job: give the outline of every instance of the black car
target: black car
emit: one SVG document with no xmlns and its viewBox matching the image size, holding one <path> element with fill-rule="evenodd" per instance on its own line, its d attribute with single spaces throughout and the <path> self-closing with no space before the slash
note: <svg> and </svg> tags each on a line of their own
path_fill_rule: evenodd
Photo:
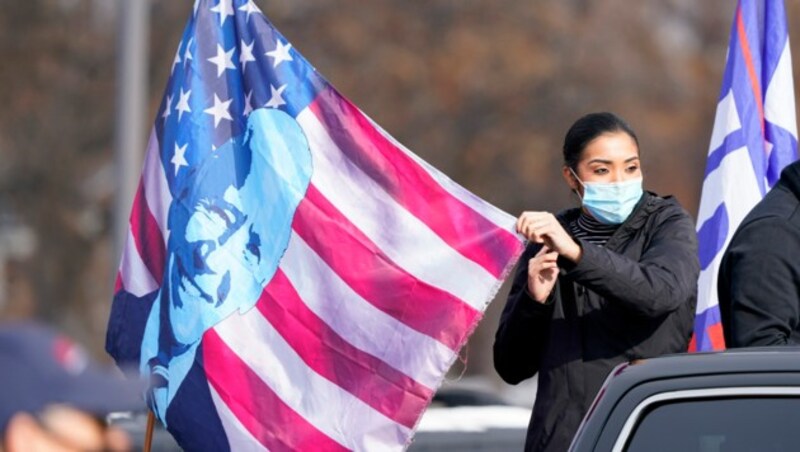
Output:
<svg viewBox="0 0 800 452">
<path fill-rule="evenodd" d="M 726 352 L 672 355 L 618 366 L 609 376 L 574 438 L 570 451 L 628 451 L 633 452 L 684 451 L 711 452 L 734 451 L 800 451 L 800 348 L 780 348 L 735 350 Z"/>
</svg>

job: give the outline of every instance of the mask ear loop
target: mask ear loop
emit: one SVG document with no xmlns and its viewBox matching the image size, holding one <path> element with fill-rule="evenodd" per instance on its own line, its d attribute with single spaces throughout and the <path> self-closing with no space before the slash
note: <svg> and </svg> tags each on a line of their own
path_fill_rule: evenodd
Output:
<svg viewBox="0 0 800 452">
<path fill-rule="evenodd" d="M 581 207 L 583 205 L 583 201 L 582 197 L 577 189 L 578 188 L 575 188 L 571 190 L 573 194 L 577 197 L 577 198 Z M 585 185 L 570 166 L 568 168 L 570 172 L 578 183 L 582 186 L 585 187 Z"/>
</svg>

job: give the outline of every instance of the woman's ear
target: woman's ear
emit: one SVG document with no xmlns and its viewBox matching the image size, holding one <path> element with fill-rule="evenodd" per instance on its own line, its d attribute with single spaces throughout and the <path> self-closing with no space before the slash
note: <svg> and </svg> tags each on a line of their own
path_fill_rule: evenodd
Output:
<svg viewBox="0 0 800 452">
<path fill-rule="evenodd" d="M 569 166 L 565 165 L 562 168 L 562 175 L 564 179 L 572 191 L 576 191 L 580 193 L 580 185 L 572 171 Z"/>
</svg>

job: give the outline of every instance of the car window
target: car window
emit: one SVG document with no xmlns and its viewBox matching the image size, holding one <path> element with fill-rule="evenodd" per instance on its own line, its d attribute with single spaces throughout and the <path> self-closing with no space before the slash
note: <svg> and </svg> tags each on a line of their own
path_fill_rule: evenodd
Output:
<svg viewBox="0 0 800 452">
<path fill-rule="evenodd" d="M 694 400 L 682 400 L 655 405 L 643 414 L 629 441 L 625 450 L 632 452 L 683 451 L 710 452 L 771 452 L 796 451 L 800 449 L 800 397 L 737 397 Z"/>
</svg>

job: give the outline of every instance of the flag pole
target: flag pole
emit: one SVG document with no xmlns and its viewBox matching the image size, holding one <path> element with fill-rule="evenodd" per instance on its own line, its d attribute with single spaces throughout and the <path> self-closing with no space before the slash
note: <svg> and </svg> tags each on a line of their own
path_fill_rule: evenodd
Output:
<svg viewBox="0 0 800 452">
<path fill-rule="evenodd" d="M 119 260 L 128 231 L 132 201 L 136 192 L 144 147 L 143 137 L 147 130 L 145 119 L 147 104 L 147 82 L 149 18 L 149 0 L 119 0 L 118 19 L 119 23 L 118 46 L 119 56 L 117 70 L 117 105 L 115 135 L 115 174 L 117 190 L 115 202 L 113 239 L 114 251 L 113 258 Z"/>
<path fill-rule="evenodd" d="M 148 410 L 148 415 L 146 428 L 145 435 L 145 439 L 143 451 L 146 452 L 151 452 L 152 441 L 154 429 L 155 421 L 155 417 L 153 411 Z"/>
</svg>

